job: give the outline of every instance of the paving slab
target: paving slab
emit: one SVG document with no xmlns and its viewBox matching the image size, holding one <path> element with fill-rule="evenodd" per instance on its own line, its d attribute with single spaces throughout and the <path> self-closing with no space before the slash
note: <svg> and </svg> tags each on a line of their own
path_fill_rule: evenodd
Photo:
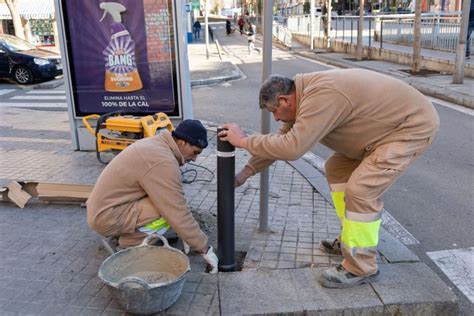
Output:
<svg viewBox="0 0 474 316">
<path fill-rule="evenodd" d="M 307 268 L 305 269 L 296 269 L 290 271 L 294 285 L 296 289 L 298 298 L 301 302 L 305 311 L 305 315 L 319 314 L 330 315 L 365 315 L 382 314 L 384 309 L 383 305 L 370 285 L 363 285 L 356 288 L 344 289 L 328 289 L 323 287 L 318 281 L 324 269 L 320 268 L 314 269 Z"/>
<path fill-rule="evenodd" d="M 221 311 L 222 315 L 243 315 L 289 313 L 303 315 L 304 311 L 303 305 L 298 296 L 290 270 L 260 270 L 258 271 L 250 271 L 219 274 L 219 283 Z"/>
<path fill-rule="evenodd" d="M 386 264 L 380 265 L 381 277 L 379 281 L 372 284 L 373 288 L 385 306 L 385 313 L 391 315 L 458 315 L 458 305 L 456 296 L 452 289 L 448 288 L 440 278 L 427 266 L 423 263 L 398 263 L 396 264 Z"/>
</svg>

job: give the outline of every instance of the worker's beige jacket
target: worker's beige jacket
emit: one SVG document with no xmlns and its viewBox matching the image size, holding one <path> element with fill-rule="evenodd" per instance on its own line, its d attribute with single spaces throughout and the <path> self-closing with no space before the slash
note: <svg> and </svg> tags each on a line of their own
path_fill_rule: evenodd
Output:
<svg viewBox="0 0 474 316">
<path fill-rule="evenodd" d="M 137 220 L 140 214 L 143 203 L 136 203 L 148 195 L 156 209 L 156 218 L 163 217 L 183 240 L 189 244 L 193 250 L 200 250 L 206 247 L 208 239 L 193 217 L 187 205 L 182 184 L 179 166 L 184 164 L 184 159 L 177 146 L 170 132 L 164 131 L 160 135 L 143 139 L 128 147 L 110 162 L 99 177 L 87 202 L 87 217 L 89 226 L 102 235 L 111 236 L 117 236 L 133 233 L 137 227 Z"/>
<path fill-rule="evenodd" d="M 376 147 L 390 142 L 428 139 L 435 134 L 439 126 L 439 117 L 431 102 L 418 91 L 402 81 L 370 71 L 358 69 L 345 69 L 295 75 L 297 109 L 295 122 L 284 123 L 277 134 L 261 135 L 251 135 L 248 139 L 248 150 L 253 156 L 247 165 L 254 173 L 261 171 L 275 160 L 296 160 L 319 142 L 339 153 L 353 159 L 362 159 Z"/>
</svg>

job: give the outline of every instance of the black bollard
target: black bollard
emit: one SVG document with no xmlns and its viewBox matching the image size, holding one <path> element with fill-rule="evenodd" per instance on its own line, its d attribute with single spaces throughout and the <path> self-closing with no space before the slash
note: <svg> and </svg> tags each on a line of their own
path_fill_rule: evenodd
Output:
<svg viewBox="0 0 474 316">
<path fill-rule="evenodd" d="M 217 195 L 217 207 L 218 245 L 219 271 L 226 272 L 235 271 L 236 266 L 235 259 L 235 228 L 234 217 L 235 213 L 234 204 L 234 188 L 235 166 L 235 147 L 226 141 L 221 141 L 218 136 L 217 145 L 217 184 L 218 188 Z M 223 130 L 218 128 L 218 133 Z"/>
</svg>

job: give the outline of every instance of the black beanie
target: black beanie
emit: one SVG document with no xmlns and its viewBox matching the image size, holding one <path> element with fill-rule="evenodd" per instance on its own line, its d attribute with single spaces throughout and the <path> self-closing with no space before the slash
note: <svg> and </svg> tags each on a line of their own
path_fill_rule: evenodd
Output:
<svg viewBox="0 0 474 316">
<path fill-rule="evenodd" d="M 200 121 L 198 120 L 187 119 L 182 121 L 179 125 L 172 133 L 173 136 L 179 139 L 181 139 L 189 143 L 202 149 L 206 148 L 208 144 L 207 137 L 207 131 Z"/>
</svg>

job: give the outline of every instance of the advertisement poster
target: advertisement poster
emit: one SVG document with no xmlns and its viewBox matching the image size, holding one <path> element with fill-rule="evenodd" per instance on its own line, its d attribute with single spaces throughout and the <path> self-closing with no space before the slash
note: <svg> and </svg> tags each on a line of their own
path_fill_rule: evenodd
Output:
<svg viewBox="0 0 474 316">
<path fill-rule="evenodd" d="M 113 1 L 93 0 L 63 0 L 68 51 L 76 114 L 78 117 L 90 114 L 101 114 L 120 110 L 136 115 L 164 112 L 171 116 L 179 116 L 177 81 L 172 2 L 161 0 L 117 0 Z"/>
</svg>

